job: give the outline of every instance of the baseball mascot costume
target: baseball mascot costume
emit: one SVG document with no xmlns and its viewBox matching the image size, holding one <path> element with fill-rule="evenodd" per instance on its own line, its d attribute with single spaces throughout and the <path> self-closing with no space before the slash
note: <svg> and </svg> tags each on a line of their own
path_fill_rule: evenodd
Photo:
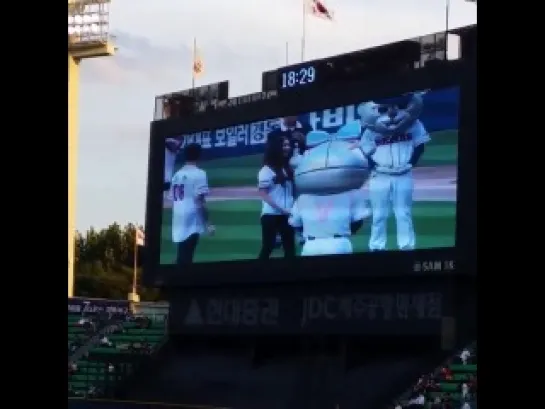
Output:
<svg viewBox="0 0 545 409">
<path fill-rule="evenodd" d="M 366 218 L 370 216 L 370 210 L 366 205 L 361 189 L 370 175 L 370 163 L 360 149 L 353 149 L 350 140 L 358 139 L 361 133 L 361 124 L 355 121 L 345 125 L 337 133 L 332 135 L 324 131 L 311 131 L 306 136 L 307 149 L 304 154 L 295 153 L 290 163 L 294 170 L 294 179 L 299 195 L 292 209 L 289 222 L 294 228 L 301 230 L 305 241 L 300 255 L 307 256 L 343 254 L 349 254 L 353 252 L 350 236 L 358 231 Z"/>
</svg>

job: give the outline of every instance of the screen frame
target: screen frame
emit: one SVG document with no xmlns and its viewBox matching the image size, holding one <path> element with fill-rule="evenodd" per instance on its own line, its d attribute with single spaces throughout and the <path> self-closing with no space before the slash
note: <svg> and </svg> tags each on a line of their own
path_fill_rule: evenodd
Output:
<svg viewBox="0 0 545 409">
<path fill-rule="evenodd" d="M 405 274 L 413 272 L 415 262 L 454 261 L 455 271 L 472 273 L 476 265 L 472 253 L 467 251 L 465 243 L 471 243 L 466 238 L 476 236 L 476 223 L 469 223 L 471 203 L 464 198 L 464 188 L 473 184 L 475 176 L 474 152 L 469 148 L 472 142 L 463 142 L 468 139 L 475 139 L 475 118 L 465 119 L 469 110 L 464 108 L 465 102 L 474 98 L 475 90 L 466 91 L 473 66 L 462 60 L 457 60 L 441 66 L 425 68 L 397 76 L 395 80 L 372 80 L 337 84 L 329 88 L 325 87 L 304 88 L 272 100 L 262 101 L 226 110 L 180 118 L 151 122 L 146 213 L 146 254 L 142 279 L 144 285 L 164 287 L 173 286 L 213 286 L 229 284 L 290 282 L 304 280 L 320 280 Z M 163 193 L 164 144 L 166 138 L 199 131 L 208 130 L 270 118 L 292 115 L 356 103 L 362 101 L 392 97 L 421 89 L 441 89 L 455 86 L 460 87 L 459 119 L 456 247 L 450 248 L 416 250 L 408 252 L 393 251 L 369 253 L 356 253 L 350 256 L 298 257 L 294 260 L 272 259 L 264 263 L 254 260 L 232 261 L 193 264 L 187 272 L 180 273 L 175 265 L 159 265 Z M 365 272 L 360 268 L 365 265 Z"/>
</svg>

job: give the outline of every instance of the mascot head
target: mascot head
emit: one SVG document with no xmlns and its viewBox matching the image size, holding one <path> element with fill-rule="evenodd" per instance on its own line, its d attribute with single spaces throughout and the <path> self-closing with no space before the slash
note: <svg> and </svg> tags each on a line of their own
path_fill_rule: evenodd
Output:
<svg viewBox="0 0 545 409">
<path fill-rule="evenodd" d="M 357 139 L 362 130 L 359 122 L 351 122 L 342 127 L 336 134 L 330 134 L 325 131 L 311 131 L 307 136 L 307 145 L 309 149 L 298 160 L 295 167 L 295 182 L 297 190 L 300 194 L 323 195 L 329 195 L 342 193 L 355 189 L 361 188 L 370 176 L 369 164 L 367 160 L 359 150 L 351 150 L 349 140 Z"/>
<path fill-rule="evenodd" d="M 366 124 L 368 128 L 378 134 L 377 136 L 386 136 L 394 133 L 405 132 L 412 126 L 422 113 L 424 92 L 416 92 L 408 94 L 395 98 L 386 99 L 377 105 L 377 112 L 379 112 L 379 117 L 374 122 L 367 120 Z M 362 123 L 364 123 L 363 116 Z"/>
<path fill-rule="evenodd" d="M 380 111 L 380 105 L 372 101 L 370 101 L 359 105 L 358 109 L 358 113 L 360 117 L 361 125 L 364 127 L 370 126 L 374 126 L 381 115 Z"/>
</svg>

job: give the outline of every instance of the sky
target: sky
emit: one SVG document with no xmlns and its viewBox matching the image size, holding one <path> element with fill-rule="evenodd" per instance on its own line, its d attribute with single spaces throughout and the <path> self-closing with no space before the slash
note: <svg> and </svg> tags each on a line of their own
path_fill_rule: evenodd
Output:
<svg viewBox="0 0 545 409">
<path fill-rule="evenodd" d="M 230 81 L 230 97 L 260 91 L 261 72 L 284 66 L 286 61 L 285 52 L 287 41 L 290 65 L 300 61 L 302 29 L 302 0 L 198 0 L 112 0 L 110 11 L 111 30 L 118 50 L 116 56 L 83 61 L 81 67 L 79 150 L 77 203 L 77 230 L 84 231 L 90 227 L 103 228 L 114 222 L 125 224 L 130 222 L 144 224 L 146 195 L 149 128 L 153 115 L 155 96 L 191 87 L 192 43 L 195 37 L 205 65 L 205 72 L 198 85 L 226 80 Z M 345 53 L 399 40 L 445 30 L 445 1 L 429 0 L 322 0 L 334 12 L 335 22 L 330 22 L 308 17 L 306 25 L 306 43 L 305 58 L 309 60 Z M 449 28 L 476 23 L 476 5 L 460 0 L 450 0 Z"/>
</svg>

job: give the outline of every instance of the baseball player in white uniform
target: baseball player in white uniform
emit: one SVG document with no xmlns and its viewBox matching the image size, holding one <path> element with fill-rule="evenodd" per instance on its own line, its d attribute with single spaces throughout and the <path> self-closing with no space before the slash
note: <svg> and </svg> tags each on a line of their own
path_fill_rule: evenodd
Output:
<svg viewBox="0 0 545 409">
<path fill-rule="evenodd" d="M 296 229 L 301 229 L 305 242 L 302 249 L 301 256 L 307 256 L 342 254 L 351 254 L 353 250 L 350 236 L 358 231 L 366 217 L 370 216 L 370 210 L 365 204 L 363 196 L 359 190 L 353 190 L 348 192 L 330 195 L 313 195 L 303 194 L 299 196 L 292 208 L 289 223 Z"/>
<path fill-rule="evenodd" d="M 184 266 L 192 263 L 194 254 L 200 235 L 204 233 L 214 234 L 214 227 L 208 222 L 208 213 L 205 199 L 209 192 L 206 172 L 196 165 L 201 153 L 201 146 L 192 142 L 184 148 L 185 164 L 172 176 L 170 189 L 172 200 L 172 241 L 177 244 L 177 255 L 176 264 Z"/>
<path fill-rule="evenodd" d="M 371 251 L 385 250 L 387 239 L 386 225 L 390 210 L 392 206 L 397 226 L 397 242 L 399 250 L 411 250 L 415 248 L 415 234 L 412 217 L 412 200 L 414 184 L 413 180 L 412 169 L 417 163 L 424 151 L 424 145 L 430 141 L 430 136 L 421 122 L 416 118 L 412 123 L 398 131 L 380 133 L 370 127 L 365 130 L 360 141 L 362 147 L 375 143 L 376 149 L 370 157 L 375 164 L 369 184 L 369 192 L 372 209 L 372 223 L 369 247 Z M 407 112 L 401 110 L 394 104 L 390 104 L 377 120 L 378 124 L 384 129 L 395 129 L 396 125 L 407 121 Z"/>
</svg>

